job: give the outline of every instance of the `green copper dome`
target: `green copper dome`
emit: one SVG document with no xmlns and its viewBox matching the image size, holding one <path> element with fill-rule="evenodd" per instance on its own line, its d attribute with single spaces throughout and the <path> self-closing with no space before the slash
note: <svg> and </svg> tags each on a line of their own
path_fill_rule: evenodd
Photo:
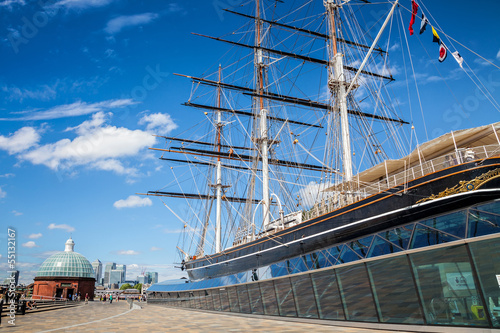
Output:
<svg viewBox="0 0 500 333">
<path fill-rule="evenodd" d="M 79 277 L 94 278 L 94 271 L 89 261 L 82 255 L 73 251 L 74 243 L 70 237 L 66 243 L 65 251 L 54 254 L 43 262 L 38 271 L 35 277 Z"/>
</svg>

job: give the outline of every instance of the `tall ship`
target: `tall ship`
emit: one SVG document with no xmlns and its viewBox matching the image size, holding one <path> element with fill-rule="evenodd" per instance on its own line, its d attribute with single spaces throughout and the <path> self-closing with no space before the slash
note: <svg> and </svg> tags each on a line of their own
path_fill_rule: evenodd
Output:
<svg viewBox="0 0 500 333">
<path fill-rule="evenodd" d="M 203 74 L 176 74 L 192 82 L 191 95 L 186 94 L 186 113 L 192 113 L 193 125 L 175 136 L 161 136 L 165 144 L 152 148 L 169 167 L 168 185 L 143 194 L 158 197 L 184 225 L 178 248 L 180 269 L 187 272 L 187 281 L 156 283 L 147 290 L 150 304 L 216 311 L 325 320 L 341 325 L 364 325 L 368 323 L 432 326 L 432 332 L 454 326 L 470 329 L 500 327 L 500 122 L 446 133 L 424 143 L 417 141 L 425 127 L 417 118 L 434 110 L 423 110 L 416 77 L 411 51 L 407 50 L 415 40 L 410 34 L 428 34 L 429 44 L 436 43 L 436 60 L 452 62 L 470 74 L 466 63 L 421 1 L 315 0 L 300 2 L 253 0 L 222 12 L 243 25 L 222 36 L 197 35 L 191 38 L 207 38 L 226 53 L 212 70 Z M 405 71 L 391 68 L 389 52 L 398 44 Z M 407 96 L 392 96 L 395 84 L 407 85 Z M 483 85 L 495 116 L 500 107 Z M 481 86 L 476 76 L 471 80 Z"/>
</svg>

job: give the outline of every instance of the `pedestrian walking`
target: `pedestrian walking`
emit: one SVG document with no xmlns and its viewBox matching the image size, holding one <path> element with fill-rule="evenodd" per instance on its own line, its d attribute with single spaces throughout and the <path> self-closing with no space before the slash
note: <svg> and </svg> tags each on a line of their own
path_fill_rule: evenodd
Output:
<svg viewBox="0 0 500 333">
<path fill-rule="evenodd" d="M 111 293 L 109 297 L 110 304 L 112 304 L 113 299 L 113 295 Z"/>
</svg>

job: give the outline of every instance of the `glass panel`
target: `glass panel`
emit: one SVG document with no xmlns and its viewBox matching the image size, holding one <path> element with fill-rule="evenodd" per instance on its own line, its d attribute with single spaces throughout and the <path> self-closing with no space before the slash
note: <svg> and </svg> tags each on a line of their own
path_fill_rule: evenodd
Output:
<svg viewBox="0 0 500 333">
<path fill-rule="evenodd" d="M 500 239 L 494 239 L 470 243 L 469 245 L 482 288 L 484 297 L 494 327 L 500 327 Z M 480 319 L 484 317 L 482 307 L 478 304 L 473 304 L 471 310 L 473 313 L 474 317 Z"/>
<path fill-rule="evenodd" d="M 315 297 L 319 305 L 319 317 L 322 319 L 345 320 L 344 313 L 336 279 L 336 275 L 334 270 L 326 270 L 328 271 L 314 272 L 311 276 L 313 284 Z"/>
<path fill-rule="evenodd" d="M 458 238 L 441 232 L 436 230 L 431 229 L 417 223 L 415 229 L 412 241 L 411 248 L 416 248 L 425 247 L 429 246 L 448 242 L 457 240 Z"/>
<path fill-rule="evenodd" d="M 231 275 L 227 276 L 221 277 L 222 285 L 224 286 L 233 285 L 238 283 L 237 275 Z"/>
<path fill-rule="evenodd" d="M 332 265 L 336 265 L 338 262 L 338 258 L 340 254 L 342 247 L 343 246 L 336 246 L 325 250 L 324 253 L 326 258 L 331 264 Z"/>
<path fill-rule="evenodd" d="M 264 309 L 264 313 L 267 315 L 279 315 L 279 314 L 274 286 L 274 282 L 272 281 L 264 281 L 266 282 L 261 282 L 260 285 L 262 296 Z"/>
<path fill-rule="evenodd" d="M 232 312 L 240 312 L 238 297 L 237 291 L 236 287 L 228 287 L 227 290 L 229 298 L 230 310 Z"/>
<path fill-rule="evenodd" d="M 307 271 L 308 269 L 302 257 L 297 257 L 299 258 L 294 258 L 286 261 L 288 269 L 289 274 L 293 274 Z"/>
<path fill-rule="evenodd" d="M 422 224 L 445 232 L 451 234 L 460 238 L 465 238 L 466 220 L 466 215 L 465 211 L 460 211 L 454 213 L 440 216 L 430 219 L 418 222 Z"/>
<path fill-rule="evenodd" d="M 260 288 L 258 283 L 253 283 L 248 285 L 248 292 L 250 300 L 250 304 L 251 312 L 254 314 L 264 314 L 264 311 L 262 303 L 262 298 Z"/>
<path fill-rule="evenodd" d="M 214 306 L 213 297 L 212 295 L 213 291 L 211 288 L 210 290 L 206 290 L 206 298 L 205 296 L 206 302 L 206 309 L 209 310 L 214 310 Z"/>
<path fill-rule="evenodd" d="M 378 256 L 386 254 L 395 253 L 401 251 L 402 251 L 402 249 L 394 244 L 378 236 L 375 236 L 367 257 L 369 258 Z"/>
<path fill-rule="evenodd" d="M 246 281 L 246 272 L 241 272 L 243 273 L 238 273 L 237 275 L 237 279 L 238 283 L 245 283 Z"/>
<path fill-rule="evenodd" d="M 329 253 L 325 251 L 319 251 L 310 255 L 312 259 L 313 263 L 313 267 L 314 269 L 318 269 L 328 267 L 333 265 L 333 263 L 329 260 L 337 261 L 333 258 L 328 259 Z"/>
<path fill-rule="evenodd" d="M 470 209 L 469 212 L 468 237 L 475 237 L 489 234 L 498 233 L 500 232 L 500 217 L 499 215 L 487 213 L 482 211 L 474 210 Z"/>
<path fill-rule="evenodd" d="M 375 295 L 376 304 L 381 318 L 381 322 L 415 324 L 424 324 L 423 316 L 421 311 L 415 286 L 406 255 L 393 258 L 367 263 Z"/>
<path fill-rule="evenodd" d="M 280 316 L 287 316 L 296 317 L 297 315 L 294 298 L 289 278 L 281 278 L 283 279 L 278 279 L 274 281 Z"/>
<path fill-rule="evenodd" d="M 272 277 L 277 277 L 284 276 L 288 275 L 288 271 L 287 266 L 285 263 L 286 262 L 282 262 L 278 263 L 271 265 L 271 271 Z"/>
<path fill-rule="evenodd" d="M 410 224 L 405 226 L 381 232 L 377 235 L 404 249 L 407 249 L 409 244 L 412 233 L 414 228 L 414 224 Z"/>
<path fill-rule="evenodd" d="M 195 299 L 194 295 L 191 291 L 190 293 L 189 306 L 191 308 L 196 308 L 196 303 L 197 299 Z"/>
<path fill-rule="evenodd" d="M 241 285 L 243 286 L 237 286 L 238 296 L 240 307 L 240 312 L 243 313 L 251 313 L 250 307 L 250 303 L 248 295 L 247 286 L 245 285 Z"/>
<path fill-rule="evenodd" d="M 299 276 L 291 277 L 291 281 L 294 293 L 299 317 L 310 318 L 319 318 L 318 314 L 317 307 L 311 281 L 309 274 L 305 274 Z"/>
<path fill-rule="evenodd" d="M 336 269 L 337 276 L 339 280 L 339 284 L 340 290 L 345 307 L 346 320 L 377 322 L 378 318 L 373 301 L 373 298 L 368 278 L 364 264 L 359 264 L 346 267 L 343 267 Z"/>
<path fill-rule="evenodd" d="M 315 252 L 304 256 L 308 270 L 313 270 L 321 268 L 326 266 L 321 266 L 322 263 L 324 265 L 325 258 L 321 256 L 321 259 L 318 255 L 319 254 Z M 320 264 L 320 258 L 322 261 Z"/>
<path fill-rule="evenodd" d="M 212 297 L 214 306 L 214 310 L 217 311 L 221 311 L 221 304 L 220 300 L 219 291 L 218 289 L 212 289 Z"/>
<path fill-rule="evenodd" d="M 458 245 L 409 255 L 412 263 L 419 294 L 422 301 L 427 323 L 437 325 L 456 325 L 487 326 L 487 322 L 473 313 L 483 306 L 479 297 L 465 245 Z"/>
<path fill-rule="evenodd" d="M 196 309 L 200 309 L 201 307 L 200 302 L 201 296 L 200 296 L 202 292 L 196 291 L 194 292 L 195 298 L 195 307 Z"/>
<path fill-rule="evenodd" d="M 224 288 L 222 289 L 220 289 L 219 292 L 221 303 L 221 311 L 230 311 L 229 308 L 229 302 L 227 290 Z"/>
<path fill-rule="evenodd" d="M 266 266 L 258 268 L 259 274 L 260 279 L 263 280 L 269 279 L 273 277 L 271 274 L 271 266 Z"/>
<path fill-rule="evenodd" d="M 344 263 L 346 263 L 359 260 L 360 258 L 355 252 L 348 247 L 349 246 L 344 245 L 341 253 L 339 257 L 338 262 L 339 264 Z"/>
<path fill-rule="evenodd" d="M 204 310 L 208 309 L 207 301 L 207 297 L 208 293 L 205 291 L 201 291 L 200 294 L 200 303 L 201 309 L 205 309 Z"/>
<path fill-rule="evenodd" d="M 355 251 L 358 255 L 364 258 L 367 256 L 369 248 L 372 242 L 373 236 L 372 236 L 367 237 L 362 239 L 359 239 L 349 243 L 350 248 Z"/>
<path fill-rule="evenodd" d="M 500 200 L 499 202 L 498 200 L 493 202 L 474 207 L 475 209 L 500 215 Z"/>
</svg>

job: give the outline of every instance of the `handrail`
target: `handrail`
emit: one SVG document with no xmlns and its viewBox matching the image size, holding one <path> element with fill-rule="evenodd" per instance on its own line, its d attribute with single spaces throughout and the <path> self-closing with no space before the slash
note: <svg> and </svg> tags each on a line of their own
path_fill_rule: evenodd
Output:
<svg viewBox="0 0 500 333">
<path fill-rule="evenodd" d="M 359 183 L 357 188 L 353 189 L 354 202 L 362 199 L 374 194 L 382 192 L 395 186 L 405 184 L 428 174 L 436 172 L 456 165 L 463 164 L 476 160 L 482 161 L 491 157 L 500 155 L 500 146 L 497 144 L 466 148 L 459 148 L 455 151 L 448 153 L 427 161 L 423 160 L 412 167 L 404 170 L 395 174 L 390 174 L 376 182 L 370 183 Z M 331 197 L 318 202 L 309 210 L 304 212 L 304 217 L 303 221 L 311 219 L 333 210 L 344 207 L 351 203 L 342 198 L 343 194 L 337 193 Z M 473 159 L 467 160 L 466 152 L 471 149 L 473 150 Z M 321 203 L 328 201 L 325 205 Z M 464 163 L 459 163 L 460 159 Z"/>
</svg>

